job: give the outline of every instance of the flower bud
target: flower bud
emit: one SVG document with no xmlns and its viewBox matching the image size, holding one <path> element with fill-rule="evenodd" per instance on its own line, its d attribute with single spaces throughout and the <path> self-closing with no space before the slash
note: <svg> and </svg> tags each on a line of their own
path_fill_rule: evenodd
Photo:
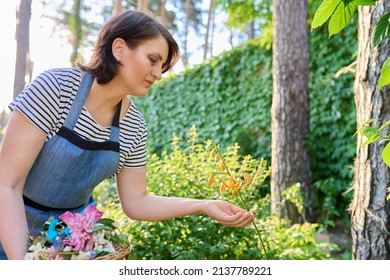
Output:
<svg viewBox="0 0 390 280">
<path fill-rule="evenodd" d="M 223 194 L 225 193 L 226 187 L 224 183 L 221 183 L 220 188 L 220 193 Z"/>
<path fill-rule="evenodd" d="M 214 158 L 217 153 L 217 151 L 214 147 L 214 150 L 213 148 L 210 154 L 210 157 Z"/>
<path fill-rule="evenodd" d="M 209 187 L 213 184 L 214 180 L 214 174 L 210 175 L 208 179 L 207 186 Z"/>
<path fill-rule="evenodd" d="M 245 172 L 244 175 L 244 179 L 247 184 L 251 184 L 252 182 L 251 175 L 250 177 L 249 173 Z"/>
</svg>

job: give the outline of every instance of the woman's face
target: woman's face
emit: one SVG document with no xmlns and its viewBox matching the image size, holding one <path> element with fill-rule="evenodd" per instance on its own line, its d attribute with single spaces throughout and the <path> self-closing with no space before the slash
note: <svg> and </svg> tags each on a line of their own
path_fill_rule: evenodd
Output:
<svg viewBox="0 0 390 280">
<path fill-rule="evenodd" d="M 119 60 L 122 65 L 118 65 L 118 70 L 117 77 L 121 82 L 129 95 L 140 97 L 146 96 L 149 89 L 156 80 L 160 80 L 162 76 L 162 67 L 168 56 L 169 49 L 168 44 L 164 37 L 158 35 L 158 37 L 151 39 L 145 41 L 136 48 L 132 49 L 128 48 L 127 45 L 123 46 L 122 52 Z"/>
</svg>

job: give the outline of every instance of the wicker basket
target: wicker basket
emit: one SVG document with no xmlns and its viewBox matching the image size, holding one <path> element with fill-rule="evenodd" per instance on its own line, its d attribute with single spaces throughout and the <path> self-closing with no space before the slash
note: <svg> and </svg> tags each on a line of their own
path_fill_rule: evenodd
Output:
<svg viewBox="0 0 390 280">
<path fill-rule="evenodd" d="M 116 250 L 116 252 L 112 253 L 99 257 L 92 259 L 95 260 L 122 260 L 132 251 L 132 247 L 127 245 L 123 245 L 121 248 Z"/>
<path fill-rule="evenodd" d="M 122 244 L 121 245 L 115 244 L 114 246 L 116 251 L 112 253 L 98 257 L 91 259 L 94 260 L 121 260 L 125 259 L 125 257 L 133 251 L 133 249 L 130 245 Z M 40 254 L 42 258 L 42 259 L 46 259 L 47 254 L 51 254 L 47 252 L 41 252 Z M 29 236 L 29 240 L 30 246 L 35 238 L 33 236 Z M 77 252 L 72 253 L 77 255 Z"/>
</svg>

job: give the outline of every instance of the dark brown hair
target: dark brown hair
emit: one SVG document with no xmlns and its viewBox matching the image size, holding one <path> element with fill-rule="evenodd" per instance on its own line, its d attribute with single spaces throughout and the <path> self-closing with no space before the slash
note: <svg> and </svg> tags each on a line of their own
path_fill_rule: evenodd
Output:
<svg viewBox="0 0 390 280">
<path fill-rule="evenodd" d="M 117 38 L 122 38 L 130 49 L 135 49 L 146 40 L 155 38 L 161 36 L 167 41 L 169 50 L 167 60 L 163 65 L 162 73 L 169 70 L 177 62 L 179 55 L 179 49 L 177 44 L 173 37 L 166 29 L 166 28 L 149 15 L 138 11 L 126 11 L 108 20 L 99 33 L 92 55 L 90 62 L 84 66 L 79 63 L 78 66 L 85 71 L 91 73 L 99 84 L 106 84 L 113 79 L 117 72 L 117 67 L 119 63 L 112 54 L 112 43 Z"/>
</svg>

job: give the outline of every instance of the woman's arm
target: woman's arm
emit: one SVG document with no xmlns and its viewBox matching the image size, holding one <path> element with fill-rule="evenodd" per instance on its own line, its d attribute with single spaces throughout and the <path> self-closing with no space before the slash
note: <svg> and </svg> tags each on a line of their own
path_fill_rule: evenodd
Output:
<svg viewBox="0 0 390 280">
<path fill-rule="evenodd" d="M 27 249 L 28 230 L 23 201 L 22 197 L 25 180 L 30 170 L 46 139 L 46 135 L 39 129 L 21 113 L 16 110 L 12 112 L 0 150 L 0 240 L 7 255 L 8 259 L 23 259 Z"/>
<path fill-rule="evenodd" d="M 146 167 L 140 168 L 123 168 L 117 178 L 117 184 L 120 201 L 125 214 L 132 219 L 138 220 L 151 221 L 163 220 L 173 218 L 196 214 L 205 214 L 217 221 L 226 226 L 243 227 L 247 226 L 253 222 L 255 216 L 245 210 L 224 201 L 218 200 L 204 200 L 184 198 L 168 197 L 157 196 L 148 194 L 146 186 Z"/>
</svg>

